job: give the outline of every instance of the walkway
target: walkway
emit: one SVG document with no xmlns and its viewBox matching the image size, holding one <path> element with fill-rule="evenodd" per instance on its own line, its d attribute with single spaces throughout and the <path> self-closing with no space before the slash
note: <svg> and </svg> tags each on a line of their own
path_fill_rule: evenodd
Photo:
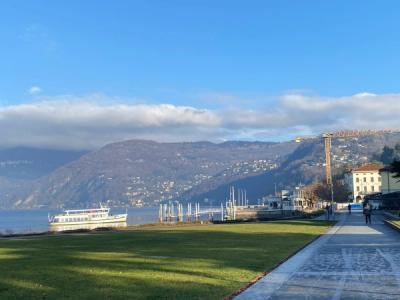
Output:
<svg viewBox="0 0 400 300">
<path fill-rule="evenodd" d="M 400 299 L 400 233 L 395 231 L 384 225 L 382 215 L 372 215 L 372 225 L 366 226 L 361 212 L 354 212 L 350 217 L 345 213 L 338 213 L 340 222 L 326 234 L 318 239 L 270 273 L 244 292 L 235 298 L 236 300 L 281 299 L 370 299 Z"/>
</svg>

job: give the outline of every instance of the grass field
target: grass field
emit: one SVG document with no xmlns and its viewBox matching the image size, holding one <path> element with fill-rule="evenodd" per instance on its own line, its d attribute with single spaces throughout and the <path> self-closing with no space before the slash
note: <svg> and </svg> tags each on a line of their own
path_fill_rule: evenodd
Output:
<svg viewBox="0 0 400 300">
<path fill-rule="evenodd" d="M 243 286 L 264 271 L 270 270 L 280 262 L 317 236 L 326 231 L 330 223 L 322 221 L 283 221 L 269 223 L 219 225 L 210 225 L 164 228 L 152 228 L 113 233 L 78 235 L 49 236 L 26 239 L 0 239 L 0 299 L 221 299 Z"/>
</svg>

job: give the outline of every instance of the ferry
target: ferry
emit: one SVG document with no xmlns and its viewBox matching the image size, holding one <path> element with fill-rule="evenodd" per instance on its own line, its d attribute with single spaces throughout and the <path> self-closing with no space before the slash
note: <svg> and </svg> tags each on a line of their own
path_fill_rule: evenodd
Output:
<svg viewBox="0 0 400 300">
<path fill-rule="evenodd" d="M 114 215 L 110 214 L 110 207 L 104 207 L 100 205 L 100 208 L 89 209 L 71 210 L 66 210 L 61 214 L 49 216 L 49 225 L 52 227 L 59 226 L 74 225 L 102 225 L 107 226 L 107 224 L 124 223 L 127 221 L 127 213 Z"/>
</svg>

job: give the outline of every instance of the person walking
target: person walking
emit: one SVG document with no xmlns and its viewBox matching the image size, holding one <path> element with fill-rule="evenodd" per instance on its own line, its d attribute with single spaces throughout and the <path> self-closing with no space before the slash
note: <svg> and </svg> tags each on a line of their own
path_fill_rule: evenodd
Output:
<svg viewBox="0 0 400 300">
<path fill-rule="evenodd" d="M 371 207 L 369 203 L 367 203 L 364 207 L 364 208 L 363 212 L 365 216 L 366 224 L 371 224 Z"/>
<path fill-rule="evenodd" d="M 334 210 L 335 208 L 332 202 L 331 203 L 329 206 L 329 212 L 332 219 L 333 221 L 335 218 Z"/>
<path fill-rule="evenodd" d="M 329 220 L 330 220 L 330 218 L 331 208 L 329 204 L 327 204 L 325 208 L 326 210 L 326 219 Z"/>
<path fill-rule="evenodd" d="M 348 210 L 349 214 L 351 214 L 351 210 L 352 208 L 350 202 L 348 205 Z"/>
</svg>

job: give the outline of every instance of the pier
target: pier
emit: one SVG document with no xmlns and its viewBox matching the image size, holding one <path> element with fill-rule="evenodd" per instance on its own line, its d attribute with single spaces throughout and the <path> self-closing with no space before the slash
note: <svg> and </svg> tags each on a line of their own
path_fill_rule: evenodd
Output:
<svg viewBox="0 0 400 300">
<path fill-rule="evenodd" d="M 159 211 L 159 223 L 170 222 L 195 222 L 207 219 L 213 221 L 215 215 L 219 216 L 222 221 L 226 218 L 226 210 L 221 203 L 221 208 L 205 208 L 201 209 L 200 203 L 187 203 L 186 208 L 183 203 L 175 202 L 170 202 L 166 204 L 160 204 Z"/>
<path fill-rule="evenodd" d="M 220 207 L 201 207 L 200 202 L 183 204 L 177 201 L 161 204 L 159 207 L 159 222 L 162 223 L 166 222 L 170 223 L 177 222 L 195 222 L 208 220 L 209 221 L 223 221 L 250 220 L 259 220 L 278 219 L 294 217 L 302 215 L 302 212 L 293 210 L 283 209 L 272 209 L 267 206 L 261 205 L 250 205 L 247 196 L 247 191 L 243 189 L 236 189 L 232 186 L 230 189 L 229 199 L 219 205 Z"/>
</svg>

